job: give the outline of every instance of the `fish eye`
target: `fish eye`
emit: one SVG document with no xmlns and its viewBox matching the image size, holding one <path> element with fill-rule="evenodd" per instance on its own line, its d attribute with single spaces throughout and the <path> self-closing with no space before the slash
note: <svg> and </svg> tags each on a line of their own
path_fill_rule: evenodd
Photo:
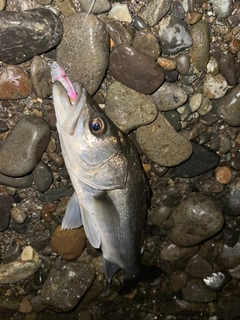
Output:
<svg viewBox="0 0 240 320">
<path fill-rule="evenodd" d="M 90 123 L 90 128 L 91 132 L 95 135 L 101 135 L 106 132 L 106 124 L 104 120 L 102 118 L 98 117 L 96 118 L 94 118 Z"/>
</svg>

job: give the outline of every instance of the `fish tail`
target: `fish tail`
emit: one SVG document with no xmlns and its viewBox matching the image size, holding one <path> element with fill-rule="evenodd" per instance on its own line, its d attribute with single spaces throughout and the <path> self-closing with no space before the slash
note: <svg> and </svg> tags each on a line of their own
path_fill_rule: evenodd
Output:
<svg viewBox="0 0 240 320">
<path fill-rule="evenodd" d="M 131 293 L 137 286 L 140 281 L 149 281 L 154 280 L 163 274 L 163 270 L 156 266 L 141 265 L 139 269 L 139 270 L 138 274 L 130 278 L 125 278 L 122 283 L 118 291 L 119 294 L 124 295 Z"/>
</svg>

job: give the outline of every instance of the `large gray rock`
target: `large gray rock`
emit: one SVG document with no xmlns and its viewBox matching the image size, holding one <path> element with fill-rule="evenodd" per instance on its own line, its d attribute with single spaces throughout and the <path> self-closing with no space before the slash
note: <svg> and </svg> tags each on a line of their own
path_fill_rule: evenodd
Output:
<svg viewBox="0 0 240 320">
<path fill-rule="evenodd" d="M 86 15 L 88 14 L 82 12 L 67 16 L 64 21 L 64 34 L 61 42 L 57 49 L 57 61 L 63 69 L 65 69 L 72 82 L 77 81 L 77 80 L 82 83 L 90 95 L 93 95 L 99 87 L 107 69 L 109 57 L 109 36 L 104 23 L 93 14 Z"/>
<path fill-rule="evenodd" d="M 13 64 L 18 64 L 28 60 L 37 55 L 47 51 L 56 46 L 61 40 L 63 31 L 61 22 L 57 16 L 52 11 L 42 8 L 35 9 L 18 12 L 16 11 L 11 12 L 9 11 L 0 11 L 0 60 L 6 63 Z"/>
<path fill-rule="evenodd" d="M 155 25 L 169 10 L 171 5 L 171 0 L 153 0 L 149 2 L 147 7 L 145 11 L 143 12 L 142 16 L 146 23 L 151 27 Z"/>
<path fill-rule="evenodd" d="M 0 172 L 5 175 L 13 177 L 20 177 L 25 175 L 32 171 L 37 164 L 41 158 L 43 153 L 47 146 L 50 139 L 50 132 L 48 124 L 40 117 L 32 116 L 28 116 L 21 119 L 16 125 L 10 135 L 9 135 L 0 149 Z"/>
<path fill-rule="evenodd" d="M 174 226 L 168 233 L 168 238 L 174 243 L 180 246 L 186 247 L 195 245 L 213 236 L 222 229 L 224 222 L 224 218 L 222 213 L 222 209 L 218 202 L 209 197 L 202 194 L 195 193 L 186 200 L 178 205 L 174 210 L 172 214 L 174 221 Z"/>
<path fill-rule="evenodd" d="M 59 270 L 54 269 L 52 268 L 47 279 L 42 288 L 41 297 L 43 301 L 47 307 L 59 312 L 65 312 L 74 308 L 81 298 L 86 292 L 91 285 L 93 281 L 95 276 L 95 272 L 93 268 L 89 265 L 82 263 L 76 263 L 68 262 Z"/>
</svg>

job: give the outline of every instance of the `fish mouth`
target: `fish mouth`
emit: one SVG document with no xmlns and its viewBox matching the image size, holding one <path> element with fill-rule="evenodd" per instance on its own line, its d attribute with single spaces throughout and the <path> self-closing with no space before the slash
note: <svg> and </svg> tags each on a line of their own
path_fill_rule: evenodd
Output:
<svg viewBox="0 0 240 320">
<path fill-rule="evenodd" d="M 57 119 L 57 127 L 59 131 L 64 131 L 70 135 L 74 135 L 78 122 L 81 112 L 86 101 L 86 90 L 78 81 L 73 84 L 77 94 L 77 97 L 73 104 L 70 101 L 69 97 L 65 88 L 60 82 L 56 81 L 53 85 L 53 98 L 55 111 Z"/>
</svg>

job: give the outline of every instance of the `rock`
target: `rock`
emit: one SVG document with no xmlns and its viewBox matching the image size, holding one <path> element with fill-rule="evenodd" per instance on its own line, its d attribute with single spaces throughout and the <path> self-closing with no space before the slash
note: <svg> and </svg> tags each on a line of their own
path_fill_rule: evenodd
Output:
<svg viewBox="0 0 240 320">
<path fill-rule="evenodd" d="M 144 94 L 150 94 L 157 90 L 160 87 L 164 80 L 164 74 L 163 70 L 151 57 L 144 54 L 138 51 L 132 47 L 126 45 L 122 45 L 117 47 L 111 52 L 110 57 L 109 70 L 111 75 L 118 81 L 130 88 Z"/>
<path fill-rule="evenodd" d="M 218 165 L 219 161 L 219 155 L 208 148 L 204 146 L 199 145 L 195 143 L 192 143 L 193 151 L 193 152 L 189 159 L 183 163 L 174 168 L 173 172 L 176 176 L 184 178 L 197 176 L 203 173 L 215 168 Z"/>
<path fill-rule="evenodd" d="M 185 12 L 183 7 L 181 3 L 177 1 L 173 1 L 175 2 L 172 2 L 171 7 L 171 13 L 178 18 L 182 20 L 185 18 Z"/>
<path fill-rule="evenodd" d="M 38 263 L 39 261 L 39 256 L 37 252 L 30 246 L 26 246 L 23 250 L 21 256 L 21 260 L 24 261 L 28 261 Z"/>
<path fill-rule="evenodd" d="M 13 207 L 11 211 L 11 216 L 13 220 L 17 223 L 21 224 L 24 223 L 24 222 L 27 217 L 26 213 L 22 209 L 17 207 Z"/>
<path fill-rule="evenodd" d="M 157 38 L 154 34 L 153 32 L 152 32 L 148 29 L 140 29 L 136 34 L 132 46 L 137 50 L 151 57 L 155 60 L 159 57 L 161 51 L 159 43 Z"/>
<path fill-rule="evenodd" d="M 48 64 L 43 58 L 39 56 L 35 56 L 32 60 L 30 67 L 30 71 L 31 79 L 34 89 L 36 93 L 39 98 L 46 98 L 51 95 L 52 91 L 51 80 L 51 70 Z"/>
<path fill-rule="evenodd" d="M 41 265 L 41 260 L 40 260 L 36 263 L 37 262 L 23 261 L 14 261 L 0 266 L 0 283 L 3 284 L 9 284 L 18 282 L 26 279 L 32 275 L 38 270 Z"/>
<path fill-rule="evenodd" d="M 191 275 L 189 276 L 195 277 L 204 278 L 208 276 L 213 272 L 212 267 L 210 263 L 200 255 L 198 254 L 195 255 L 189 259 L 186 265 L 185 270 L 186 274 Z"/>
<path fill-rule="evenodd" d="M 238 84 L 238 85 L 229 91 L 221 98 L 213 102 L 213 110 L 216 115 L 231 126 L 240 126 L 240 84 Z"/>
<path fill-rule="evenodd" d="M 193 256 L 198 250 L 199 248 L 199 246 L 186 247 L 181 247 L 171 243 L 172 244 L 166 245 L 161 249 L 160 254 L 161 259 L 165 261 L 172 262 L 176 262 L 183 259 L 184 260 L 186 260 Z"/>
<path fill-rule="evenodd" d="M 67 260 L 72 260 L 78 258 L 82 252 L 85 246 L 86 237 L 85 234 L 83 227 L 78 228 L 74 229 L 62 230 L 61 226 L 58 226 L 57 228 L 52 235 L 50 244 L 52 248 L 53 251 L 55 252 L 64 259 Z"/>
<path fill-rule="evenodd" d="M 191 123 L 184 129 L 180 132 L 181 136 L 182 136 L 189 140 L 192 140 L 196 138 L 207 131 L 208 129 L 209 128 L 205 125 L 199 122 L 195 123 Z"/>
<path fill-rule="evenodd" d="M 173 110 L 184 104 L 187 100 L 188 97 L 184 90 L 171 83 L 165 82 L 160 88 L 151 95 L 157 106 L 158 110 L 162 111 L 166 111 Z"/>
<path fill-rule="evenodd" d="M 44 192 L 48 190 L 54 179 L 53 174 L 49 166 L 47 165 L 42 161 L 40 161 L 37 165 L 32 172 L 33 178 L 37 188 L 40 192 Z"/>
<path fill-rule="evenodd" d="M 231 180 L 232 177 L 232 173 L 230 169 L 226 166 L 222 166 L 217 169 L 215 173 L 215 177 L 217 181 L 223 184 L 228 184 Z"/>
<path fill-rule="evenodd" d="M 181 128 L 181 120 L 180 115 L 177 111 L 174 110 L 170 111 L 164 112 L 164 115 L 167 120 L 176 131 L 177 131 L 181 130 L 182 126 Z"/>
<path fill-rule="evenodd" d="M 213 262 L 223 249 L 223 240 L 221 239 L 211 239 L 207 241 L 206 241 L 202 244 L 199 253 L 200 251 L 201 256 L 202 256 L 206 259 L 208 259 L 208 261 Z"/>
<path fill-rule="evenodd" d="M 31 298 L 29 297 L 24 297 L 20 303 L 20 305 L 18 311 L 19 313 L 28 314 L 32 312 L 33 310 L 33 309 L 29 300 Z"/>
<path fill-rule="evenodd" d="M 159 113 L 155 121 L 148 125 L 138 128 L 136 132 L 136 137 L 139 144 L 142 150 L 146 155 L 150 159 L 154 162 L 162 166 L 172 166 L 177 165 L 182 162 L 188 159 L 192 152 L 192 146 L 190 142 L 178 134 L 169 123 L 163 115 Z"/>
<path fill-rule="evenodd" d="M 174 59 L 162 57 L 160 57 L 157 59 L 157 63 L 166 71 L 177 71 L 175 70 L 176 68 L 176 61 Z M 171 82 L 170 80 L 169 82 Z M 172 82 L 174 82 L 173 80 Z"/>
<path fill-rule="evenodd" d="M 7 124 L 4 120 L 0 120 L 0 134 L 7 132 L 9 129 Z"/>
<path fill-rule="evenodd" d="M 76 13 L 76 10 L 72 1 L 73 0 L 55 0 L 55 2 L 57 6 L 60 10 L 64 17 L 66 17 L 72 14 Z"/>
<path fill-rule="evenodd" d="M 135 30 L 148 29 L 151 30 L 148 27 L 148 26 L 140 16 L 135 16 L 134 19 L 134 27 L 137 29 Z"/>
<path fill-rule="evenodd" d="M 12 200 L 10 196 L 6 191 L 2 190 L 0 190 L 0 232 L 2 232 L 6 230 L 8 228 L 11 216 L 11 214 Z"/>
<path fill-rule="evenodd" d="M 74 308 L 82 297 L 87 291 L 91 285 L 93 281 L 95 276 L 95 272 L 91 266 L 83 263 L 76 263 L 68 262 L 59 270 L 51 268 L 48 278 L 42 287 L 41 297 L 43 301 L 47 307 L 54 310 L 58 312 L 65 312 L 70 310 Z"/>
<path fill-rule="evenodd" d="M 219 64 L 220 69 L 223 75 L 227 82 L 230 86 L 235 86 L 238 82 L 238 76 L 237 71 L 235 65 L 235 59 L 233 54 L 232 53 L 228 53 L 220 59 Z"/>
<path fill-rule="evenodd" d="M 197 111 L 200 107 L 202 103 L 203 99 L 203 95 L 201 93 L 197 93 L 193 95 L 189 100 L 189 106 L 192 112 L 193 113 Z"/>
<path fill-rule="evenodd" d="M 131 89 L 116 81 L 108 87 L 105 105 L 105 112 L 116 125 L 123 131 L 127 133 L 137 128 L 142 125 L 145 125 L 155 120 L 157 116 L 157 109 L 155 104 L 151 96 L 145 95 Z"/>
<path fill-rule="evenodd" d="M 240 264 L 238 265 L 237 266 L 233 268 L 228 270 L 229 273 L 232 278 L 236 279 L 240 279 Z"/>
<path fill-rule="evenodd" d="M 190 280 L 182 290 L 182 294 L 184 299 L 190 302 L 201 303 L 205 303 L 215 301 L 217 298 L 217 293 L 210 290 L 205 286 L 202 280 L 196 280 L 192 279 L 194 280 Z"/>
<path fill-rule="evenodd" d="M 33 181 L 33 178 L 31 174 L 23 176 L 24 177 L 18 177 L 14 178 L 6 175 L 0 174 L 0 184 L 10 187 L 17 188 L 27 188 L 31 186 Z"/>
<path fill-rule="evenodd" d="M 0 165 L 0 172 L 5 175 L 8 175 L 12 177 L 19 177 L 23 176 L 27 174 L 36 166 L 48 144 L 50 137 L 50 132 L 49 127 L 45 121 L 42 118 L 34 116 L 26 116 L 19 121 L 14 128 L 10 135 L 9 135 L 0 149 L 0 156 L 1 160 Z"/>
<path fill-rule="evenodd" d="M 178 72 L 182 75 L 186 75 L 188 73 L 190 66 L 190 58 L 187 54 L 181 53 L 182 54 L 178 54 L 175 58 L 176 64 L 177 64 L 177 68 Z"/>
<path fill-rule="evenodd" d="M 157 24 L 160 20 L 169 10 L 171 5 L 171 1 L 169 0 L 154 0 L 150 2 L 149 2 L 147 7 L 143 13 L 142 16 L 145 22 L 151 27 L 152 27 Z"/>
<path fill-rule="evenodd" d="M 123 44 L 131 45 L 133 41 L 133 36 L 134 36 L 132 31 L 128 26 L 122 25 L 124 24 L 119 21 L 115 20 L 110 20 L 106 22 L 106 26 L 107 30 L 108 31 L 111 38 L 114 42 L 116 46 Z"/>
<path fill-rule="evenodd" d="M 207 98 L 212 99 L 218 99 L 224 96 L 228 89 L 228 85 L 226 79 L 220 74 L 215 75 L 217 76 L 212 76 L 211 74 L 207 74 L 204 79 L 203 90 L 203 92 Z"/>
<path fill-rule="evenodd" d="M 202 20 L 197 23 L 191 27 L 190 31 L 193 42 L 190 52 L 193 66 L 198 70 L 205 69 L 207 65 L 209 59 L 210 45 L 210 35 L 209 24 L 205 21 Z"/>
<path fill-rule="evenodd" d="M 186 200 L 179 204 L 173 211 L 172 216 L 174 220 L 174 226 L 168 233 L 168 238 L 174 243 L 179 246 L 183 246 L 187 247 L 195 245 L 213 236 L 222 229 L 224 223 L 224 219 L 222 213 L 221 207 L 218 202 L 217 202 L 210 197 L 205 195 L 196 193 L 191 196 Z"/>
<path fill-rule="evenodd" d="M 192 39 L 188 30 L 185 22 L 172 15 L 162 19 L 158 25 L 159 29 L 159 37 L 162 50 L 162 53 L 165 55 L 175 54 L 191 46 L 192 44 Z"/>
<path fill-rule="evenodd" d="M 63 38 L 60 44 L 57 48 L 57 61 L 61 66 L 62 68 L 67 70 L 67 73 L 72 82 L 77 81 L 83 84 L 90 95 L 94 94 L 100 85 L 107 69 L 109 57 L 109 37 L 104 23 L 93 14 L 89 14 L 89 16 L 85 13 L 80 12 L 66 17 L 64 21 L 64 33 Z M 81 32 L 79 32 L 79 25 L 81 28 Z"/>
<path fill-rule="evenodd" d="M 240 177 L 237 177 L 235 180 L 228 185 L 225 193 L 221 199 L 221 200 L 224 205 L 224 209 L 227 215 L 239 216 L 240 214 Z"/>
<path fill-rule="evenodd" d="M 227 0 L 223 2 L 224 1 L 218 0 L 212 0 L 211 2 L 213 6 L 213 9 L 217 16 L 221 19 L 221 18 L 225 18 L 229 16 L 232 11 L 232 0 Z"/>
<path fill-rule="evenodd" d="M 179 271 L 171 274 L 169 278 L 171 288 L 173 292 L 178 292 L 186 285 L 187 281 L 187 275 L 183 271 Z"/>
<path fill-rule="evenodd" d="M 1 67 L 0 76 L 0 99 L 22 99 L 28 97 L 31 93 L 32 89 L 32 85 L 30 80 L 26 72 L 21 68 L 17 66 L 13 66 L 9 65 L 2 68 Z"/>
<path fill-rule="evenodd" d="M 162 204 L 152 212 L 152 217 L 151 222 L 152 220 L 153 224 L 160 226 L 162 223 L 168 219 L 171 213 L 171 208 L 163 204 Z"/>
<path fill-rule="evenodd" d="M 221 267 L 226 270 L 235 268 L 237 266 L 240 264 L 240 239 L 238 239 L 238 242 L 232 247 L 230 247 L 225 244 L 224 244 L 222 252 L 218 255 L 216 259 L 216 263 Z"/>
<path fill-rule="evenodd" d="M 61 22 L 55 14 L 50 10 L 42 8 L 35 9 L 17 12 L 18 11 L 0 11 L 0 41 L 1 45 L 0 52 L 0 60 L 9 64 L 19 64 L 32 58 L 33 57 L 49 50 L 56 46 L 61 40 L 63 31 Z"/>
<path fill-rule="evenodd" d="M 0 302 L 0 307 L 4 309 L 17 311 L 19 308 L 20 304 L 18 298 L 13 295 L 9 296 L 11 297 L 6 297 L 5 299 Z"/>
<path fill-rule="evenodd" d="M 6 5 L 7 0 L 1 0 L 0 3 L 0 11 L 3 11 Z"/>
<path fill-rule="evenodd" d="M 133 22 L 132 21 L 131 15 L 128 9 L 128 8 L 127 4 L 124 4 L 116 3 L 108 13 L 109 17 L 113 19 L 129 23 Z"/>
<path fill-rule="evenodd" d="M 98 0 L 94 1 L 94 4 L 92 8 L 91 9 L 92 4 L 92 1 L 86 0 L 81 0 L 79 1 L 81 5 L 81 6 L 85 12 L 89 12 L 90 8 L 91 10 L 91 13 L 98 14 L 106 12 L 110 10 L 111 6 L 110 1 L 108 0 Z"/>
<path fill-rule="evenodd" d="M 51 4 L 52 0 L 35 0 L 36 2 L 42 5 L 47 5 Z"/>
<path fill-rule="evenodd" d="M 217 272 L 214 272 L 212 273 L 207 277 L 203 279 L 205 286 L 209 289 L 216 292 L 221 291 L 221 290 L 231 279 L 230 275 L 227 272 L 221 271 Z"/>
</svg>

